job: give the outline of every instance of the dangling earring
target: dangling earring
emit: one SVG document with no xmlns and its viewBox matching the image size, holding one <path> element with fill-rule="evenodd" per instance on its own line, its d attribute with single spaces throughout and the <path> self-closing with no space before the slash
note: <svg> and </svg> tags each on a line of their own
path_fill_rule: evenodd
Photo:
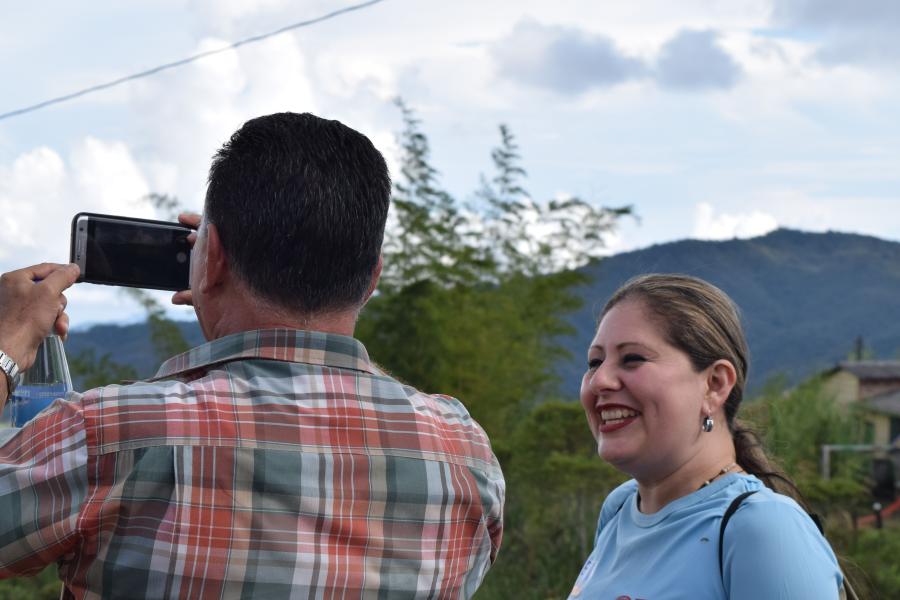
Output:
<svg viewBox="0 0 900 600">
<path fill-rule="evenodd" d="M 701 428 L 702 432 L 708 433 L 712 431 L 714 426 L 714 421 L 708 414 L 703 420 Z"/>
</svg>

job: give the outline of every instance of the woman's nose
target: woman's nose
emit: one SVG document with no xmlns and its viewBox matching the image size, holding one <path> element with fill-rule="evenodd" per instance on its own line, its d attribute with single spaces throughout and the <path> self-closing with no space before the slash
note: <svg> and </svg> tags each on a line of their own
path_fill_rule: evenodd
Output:
<svg viewBox="0 0 900 600">
<path fill-rule="evenodd" d="M 610 361 L 604 361 L 601 365 L 597 367 L 591 375 L 588 384 L 593 392 L 598 395 L 607 392 L 617 390 L 621 388 L 621 381 L 613 365 L 609 364 Z"/>
</svg>

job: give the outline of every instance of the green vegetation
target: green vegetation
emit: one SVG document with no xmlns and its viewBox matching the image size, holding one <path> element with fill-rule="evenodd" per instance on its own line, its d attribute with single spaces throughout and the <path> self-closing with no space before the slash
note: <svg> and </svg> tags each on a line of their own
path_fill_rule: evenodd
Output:
<svg viewBox="0 0 900 600">
<path fill-rule="evenodd" d="M 596 453 L 596 444 L 586 425 L 583 410 L 578 403 L 550 401 L 541 404 L 525 416 L 510 436 L 494 435 L 492 439 L 507 481 L 504 540 L 499 557 L 476 596 L 479 600 L 511 597 L 527 599 L 566 598 L 583 563 L 592 548 L 600 506 L 605 496 L 627 478 L 599 459 Z"/>
<path fill-rule="evenodd" d="M 783 380 L 771 381 L 760 397 L 746 405 L 742 415 L 759 431 L 769 452 L 795 481 L 814 512 L 824 517 L 826 534 L 858 592 L 869 598 L 900 598 L 900 571 L 896 559 L 900 543 L 900 529 L 888 527 L 882 530 L 858 529 L 854 526 L 855 518 L 871 510 L 871 498 L 868 490 L 870 465 L 867 455 L 852 454 L 834 457 L 831 478 L 824 480 L 819 473 L 819 448 L 826 443 L 862 443 L 865 434 L 862 415 L 853 410 L 844 410 L 826 393 L 821 378 L 812 378 L 787 392 Z"/>
<path fill-rule="evenodd" d="M 439 187 L 437 170 L 429 163 L 429 143 L 412 111 L 398 101 L 405 121 L 399 141 L 404 152 L 392 202 L 392 219 L 384 245 L 384 271 L 380 291 L 363 312 L 356 332 L 376 359 L 399 378 L 423 390 L 453 394 L 462 399 L 475 418 L 492 434 L 492 438 L 501 442 L 537 401 L 552 396 L 557 383 L 550 366 L 566 353 L 557 339 L 573 330 L 564 317 L 581 303 L 571 291 L 587 277 L 568 268 L 582 264 L 602 251 L 602 236 L 613 228 L 617 218 L 631 210 L 598 208 L 577 198 L 537 203 L 524 190 L 525 171 L 519 164 L 519 150 L 508 127 L 500 126 L 501 142 L 492 154 L 494 174 L 483 178 L 475 201 L 465 206 Z"/>
<path fill-rule="evenodd" d="M 57 574 L 57 569 L 55 565 L 50 565 L 34 577 L 22 577 L 0 581 L 0 600 L 55 600 L 59 598 L 62 585 Z"/>
<path fill-rule="evenodd" d="M 133 367 L 115 362 L 110 353 L 105 353 L 98 359 L 94 348 L 88 348 L 68 360 L 73 380 L 77 380 L 79 384 L 76 389 L 84 390 L 125 381 L 132 381 L 137 379 L 137 373 Z"/>
</svg>

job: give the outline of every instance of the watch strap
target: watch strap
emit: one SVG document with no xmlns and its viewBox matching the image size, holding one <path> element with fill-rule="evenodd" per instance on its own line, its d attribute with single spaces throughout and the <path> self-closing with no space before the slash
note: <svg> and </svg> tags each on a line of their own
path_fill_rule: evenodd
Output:
<svg viewBox="0 0 900 600">
<path fill-rule="evenodd" d="M 0 349 L 0 371 L 1 369 L 7 378 L 8 392 L 11 396 L 18 383 L 20 370 L 16 362 L 7 354 Z"/>
</svg>

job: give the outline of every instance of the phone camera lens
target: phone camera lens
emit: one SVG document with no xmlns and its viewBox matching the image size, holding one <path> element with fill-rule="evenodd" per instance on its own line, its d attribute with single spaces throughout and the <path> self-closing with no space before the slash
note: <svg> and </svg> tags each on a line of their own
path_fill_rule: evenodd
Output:
<svg viewBox="0 0 900 600">
<path fill-rule="evenodd" d="M 187 254 L 184 252 L 178 252 L 176 255 L 176 260 L 179 264 L 183 264 L 187 259 Z"/>
</svg>

